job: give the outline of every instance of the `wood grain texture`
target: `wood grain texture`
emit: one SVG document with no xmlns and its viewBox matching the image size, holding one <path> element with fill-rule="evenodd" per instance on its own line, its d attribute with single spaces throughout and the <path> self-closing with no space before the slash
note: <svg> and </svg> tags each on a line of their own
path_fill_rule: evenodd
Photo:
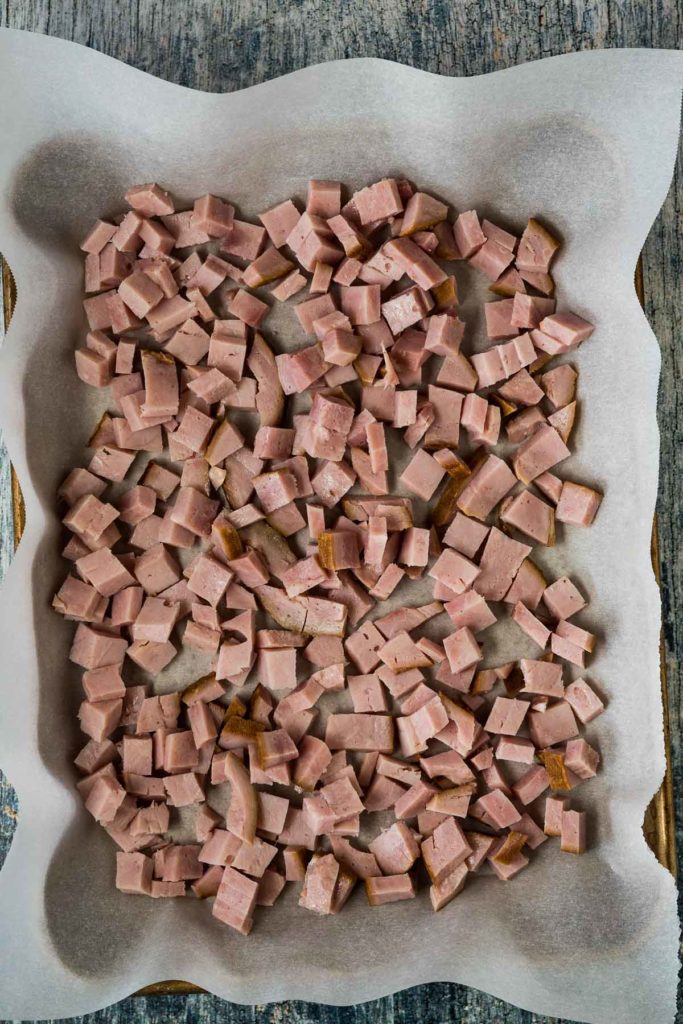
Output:
<svg viewBox="0 0 683 1024">
<path fill-rule="evenodd" d="M 607 47 L 682 47 L 683 7 L 675 0 L 556 0 L 545 4 L 531 0 L 361 0 L 106 0 L 0 0 L 0 25 L 50 34 L 85 44 L 165 79 L 207 91 L 227 91 L 245 87 L 313 63 L 354 56 L 379 56 L 447 75 L 475 75 L 560 53 Z M 644 309 L 663 350 L 658 423 L 661 430 L 660 486 L 657 510 L 660 541 L 664 642 L 668 679 L 679 867 L 683 850 L 683 753 L 681 746 L 683 623 L 683 446 L 681 437 L 683 417 L 683 298 L 680 285 L 683 269 L 683 243 L 680 227 L 683 210 L 683 163 L 681 151 L 669 195 L 643 250 Z M 156 1021 L 297 1024 L 434 1024 L 499 1022 L 503 1024 L 550 1024 L 550 1019 L 532 1015 L 462 986 L 446 984 L 420 987 L 361 1006 L 340 1009 L 297 1003 L 242 1008 L 207 995 L 169 996 L 152 995 L 130 999 L 80 1020 L 110 1024 Z M 13 545 L 10 480 L 6 453 L 0 446 L 0 578 L 8 565 Z M 13 791 L 0 774 L 0 864 L 5 858 L 17 810 Z"/>
</svg>

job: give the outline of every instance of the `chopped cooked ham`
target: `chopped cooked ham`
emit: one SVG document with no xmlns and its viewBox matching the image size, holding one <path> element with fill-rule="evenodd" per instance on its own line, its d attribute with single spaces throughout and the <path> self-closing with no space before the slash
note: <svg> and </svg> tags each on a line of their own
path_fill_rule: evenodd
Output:
<svg viewBox="0 0 683 1024">
<path fill-rule="evenodd" d="M 76 624 L 69 659 L 83 669 L 79 721 L 88 741 L 76 760 L 85 807 L 118 844 L 117 887 L 153 897 L 215 897 L 213 915 L 242 934 L 250 932 L 257 907 L 273 906 L 289 880 L 303 882 L 300 905 L 321 914 L 339 913 L 361 877 L 371 906 L 414 897 L 422 857 L 434 911 L 451 901 L 486 860 L 500 880 L 514 879 L 549 835 L 568 853 L 585 850 L 585 817 L 561 797 L 547 797 L 544 831 L 524 808 L 547 791 L 568 792 L 597 773 L 601 756 L 578 733 L 605 708 L 584 678 L 565 684 L 563 662 L 583 668 L 596 636 L 573 618 L 588 602 L 566 575 L 549 583 L 531 558 L 532 544 L 553 544 L 555 525 L 591 526 L 603 496 L 594 488 L 558 477 L 577 415 L 577 369 L 552 362 L 591 336 L 593 324 L 563 308 L 549 270 L 560 243 L 537 219 L 515 234 L 469 210 L 449 222 L 447 205 L 403 179 L 386 178 L 358 190 L 345 204 L 341 181 L 311 179 L 304 213 L 289 199 L 259 214 L 260 225 L 235 219 L 232 202 L 209 194 L 177 213 L 172 196 L 155 182 L 132 187 L 124 216 L 96 222 L 84 241 L 87 334 L 74 355 L 79 378 L 94 387 L 110 387 L 113 406 L 96 427 L 88 469 L 72 469 L 59 489 L 70 570 L 53 599 L 54 609 Z M 491 282 L 483 319 L 491 345 L 477 352 L 448 260 L 465 259 Z M 490 668 L 488 633 L 504 607 L 543 653 Z M 299 332 L 277 355 L 257 329 L 273 304 L 289 300 L 309 284 L 309 296 L 293 305 Z M 170 808 L 197 805 L 195 843 L 177 842 Z M 176 684 L 181 647 L 207 660 L 206 675 Z M 368 847 L 360 839 L 368 812 L 394 815 Z M 434 596 L 430 604 L 414 605 L 408 591 L 421 577 Z M 226 782 L 230 800 L 225 820 L 207 800 Z M 459 828 L 465 815 L 504 832 L 494 836 Z M 163 676 L 157 697 L 130 672 Z M 503 424 L 512 453 L 494 455 Z M 140 451 L 153 459 L 130 479 Z M 215 238 L 219 254 L 197 249 Z M 270 299 L 250 292 L 267 285 Z M 415 497 L 392 496 L 396 486 Z"/>
</svg>

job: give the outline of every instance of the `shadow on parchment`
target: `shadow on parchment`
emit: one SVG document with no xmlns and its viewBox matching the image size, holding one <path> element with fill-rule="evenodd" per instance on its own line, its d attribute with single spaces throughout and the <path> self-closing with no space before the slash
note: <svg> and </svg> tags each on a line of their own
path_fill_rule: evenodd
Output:
<svg viewBox="0 0 683 1024">
<path fill-rule="evenodd" d="M 42 506 L 50 511 L 47 530 L 38 547 L 32 571 L 36 644 L 40 680 L 39 749 L 44 762 L 72 793 L 74 778 L 72 756 L 84 742 L 75 718 L 80 700 L 80 671 L 68 661 L 70 633 L 48 605 L 63 573 L 54 556 L 61 530 L 53 511 L 56 486 L 72 466 L 82 464 L 85 443 L 81 387 L 71 369 L 74 348 L 83 331 L 83 316 L 76 303 L 35 324 L 37 333 L 50 341 L 50 363 L 38 344 L 30 357 L 23 395 L 27 412 L 26 435 L 30 476 Z M 59 956 L 74 972 L 85 975 L 114 973 L 163 920 L 196 925 L 200 911 L 207 917 L 207 935 L 213 935 L 215 924 L 199 904 L 188 908 L 155 907 L 155 914 L 141 914 L 141 900 L 121 896 L 113 887 L 114 847 L 102 830 L 93 828 L 89 817 L 78 812 L 54 854 L 45 883 L 45 903 L 49 930 Z M 50 249 L 54 259 L 80 269 L 78 244 L 89 224 L 99 216 L 113 215 L 128 184 L 124 163 L 102 137 L 79 135 L 59 139 L 37 148 L 16 175 L 13 213 L 25 234 Z M 526 928 L 519 930 L 512 918 L 498 917 L 499 927 L 510 930 L 510 940 L 536 958 L 539 940 L 543 942 L 544 958 L 563 957 L 568 936 L 544 934 L 544 922 L 532 900 L 525 899 L 523 885 L 510 891 L 510 905 L 525 915 Z M 631 924 L 613 917 L 608 927 L 598 914 L 595 927 L 580 935 L 584 950 L 606 953 L 629 943 Z M 508 165 L 525 161 L 513 138 L 498 140 Z M 603 886 L 614 894 L 614 877 L 608 865 L 602 865 L 595 892 L 597 903 Z M 504 187 L 505 169 L 490 172 L 496 186 Z M 425 934 L 445 928 L 441 914 Z M 419 180 L 419 159 L 405 171 Z M 482 203 L 482 210 L 496 221 L 497 210 Z M 584 864 L 575 869 L 574 884 L 584 873 Z M 599 826 L 606 831 L 611 827 L 606 813 Z M 554 167 L 556 174 L 570 173 L 569 167 Z M 18 281 L 18 301 L 27 300 Z"/>
</svg>

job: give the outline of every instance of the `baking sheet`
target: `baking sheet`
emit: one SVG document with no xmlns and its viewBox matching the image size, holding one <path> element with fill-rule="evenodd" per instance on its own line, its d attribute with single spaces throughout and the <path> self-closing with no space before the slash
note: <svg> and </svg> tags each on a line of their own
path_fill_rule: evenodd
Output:
<svg viewBox="0 0 683 1024">
<path fill-rule="evenodd" d="M 0 34 L 0 190 L 0 244 L 16 276 L 19 303 L 0 358 L 0 422 L 26 496 L 27 529 L 0 596 L 0 648 L 3 652 L 0 760 L 20 799 L 19 825 L 1 877 L 0 1010 L 7 1017 L 69 1016 L 103 1006 L 160 977 L 181 977 L 232 1000 L 247 1002 L 300 998 L 330 1003 L 357 1002 L 426 981 L 451 980 L 473 985 L 538 1013 L 596 1022 L 674 1020 L 678 937 L 674 883 L 643 842 L 641 819 L 665 771 L 658 663 L 659 600 L 649 561 L 649 534 L 656 493 L 658 347 L 632 289 L 634 262 L 670 183 L 678 136 L 682 55 L 664 51 L 604 51 L 560 57 L 473 79 L 446 79 L 377 60 L 323 64 L 233 95 L 202 94 L 164 83 L 86 49 L 45 37 L 6 31 Z M 72 349 L 81 335 L 79 239 L 95 216 L 119 209 L 120 197 L 130 182 L 159 179 L 184 199 L 209 190 L 228 196 L 249 216 L 288 195 L 303 195 L 307 177 L 337 177 L 355 185 L 392 172 L 410 177 L 461 209 L 473 207 L 520 227 L 535 212 L 556 226 L 566 243 L 556 271 L 563 303 L 600 325 L 574 360 L 580 371 L 581 418 L 566 476 L 605 487 L 606 497 L 594 528 L 570 533 L 541 563 L 549 572 L 570 570 L 591 599 L 590 617 L 602 640 L 587 675 L 607 697 L 610 709 L 585 734 L 601 748 L 605 770 L 576 797 L 591 817 L 592 853 L 575 860 L 547 842 L 512 886 L 476 878 L 446 910 L 434 916 L 425 899 L 370 912 L 359 895 L 337 919 L 319 919 L 296 908 L 293 891 L 260 921 L 248 941 L 228 931 L 192 900 L 148 903 L 115 893 L 111 841 L 87 820 L 74 795 L 70 760 L 76 739 L 77 678 L 65 664 L 69 632 L 48 607 L 61 572 L 53 493 L 66 468 L 80 460 L 91 419 L 72 371 Z M 276 346 L 299 345 L 292 319 L 277 330 Z"/>
</svg>

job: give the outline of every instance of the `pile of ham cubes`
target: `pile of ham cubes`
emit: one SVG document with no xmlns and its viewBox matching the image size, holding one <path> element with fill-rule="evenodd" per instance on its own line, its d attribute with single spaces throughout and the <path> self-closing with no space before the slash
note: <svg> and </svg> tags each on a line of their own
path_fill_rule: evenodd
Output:
<svg viewBox="0 0 683 1024">
<path fill-rule="evenodd" d="M 289 881 L 300 887 L 298 905 L 321 914 L 338 913 L 361 878 L 371 906 L 412 898 L 423 881 L 436 911 L 453 899 L 475 872 L 509 880 L 529 864 L 528 853 L 553 836 L 572 854 L 585 850 L 585 813 L 575 806 L 574 790 L 597 773 L 599 754 L 578 732 L 604 710 L 601 700 L 581 674 L 596 638 L 574 620 L 588 601 L 567 576 L 548 581 L 531 557 L 534 545 L 553 545 L 556 522 L 571 528 L 591 525 L 602 495 L 553 472 L 570 454 L 577 372 L 565 359 L 594 329 L 584 318 L 556 309 L 551 263 L 560 243 L 533 218 L 519 238 L 470 210 L 450 219 L 448 206 L 404 180 L 386 178 L 345 197 L 339 181 L 310 181 L 305 212 L 288 199 L 249 222 L 237 219 L 233 205 L 209 194 L 177 213 L 171 196 L 154 183 L 129 189 L 125 215 L 96 223 L 84 241 L 87 336 L 74 355 L 80 380 L 108 392 L 109 409 L 90 438 L 88 467 L 71 470 L 59 490 L 71 567 L 53 607 L 76 625 L 70 660 L 83 669 L 79 727 L 90 738 L 75 759 L 86 808 L 118 845 L 116 884 L 125 893 L 213 898 L 213 916 L 246 935 L 257 907 L 273 905 Z M 457 261 L 466 261 L 489 281 L 494 298 L 483 305 L 489 346 L 475 354 L 458 313 Z M 498 620 L 510 617 L 537 648 L 535 657 L 498 665 L 485 663 L 484 636 Z M 294 307 L 299 338 L 277 355 L 259 332 L 275 302 L 288 302 L 308 289 Z M 155 692 L 155 676 L 172 663 L 181 646 L 198 650 L 213 670 L 197 679 L 176 680 L 176 692 Z M 173 841 L 174 815 L 192 806 L 195 842 Z M 422 577 L 434 588 L 430 604 L 410 606 L 410 582 Z M 230 805 L 222 815 L 211 804 L 225 783 Z M 387 451 L 402 450 L 407 464 L 399 476 Z M 400 585 L 398 608 L 382 607 Z"/>
</svg>

